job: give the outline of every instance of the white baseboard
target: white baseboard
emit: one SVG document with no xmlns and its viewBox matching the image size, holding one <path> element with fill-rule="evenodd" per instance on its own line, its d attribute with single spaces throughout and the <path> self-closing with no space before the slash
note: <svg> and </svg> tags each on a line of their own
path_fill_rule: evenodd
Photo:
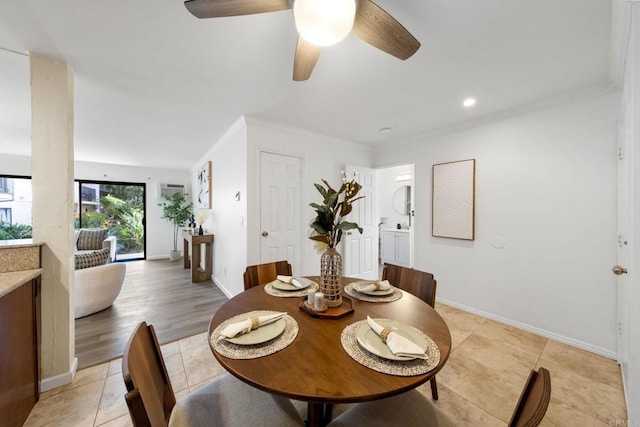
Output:
<svg viewBox="0 0 640 427">
<path fill-rule="evenodd" d="M 147 256 L 146 259 L 149 260 L 160 260 L 169 259 L 169 256 L 167 255 L 155 255 L 151 256 Z"/>
<path fill-rule="evenodd" d="M 626 382 L 628 371 L 627 373 L 628 369 L 627 363 L 620 363 L 621 373 L 622 379 L 623 391 L 625 399 L 626 409 L 627 407 L 629 412 L 630 405 L 628 397 L 628 393 L 627 380 Z"/>
<path fill-rule="evenodd" d="M 212 279 L 215 285 L 230 299 L 234 296 L 219 280 L 214 277 Z"/>
<path fill-rule="evenodd" d="M 40 384 L 40 392 L 44 392 L 71 383 L 76 372 L 78 367 L 78 358 L 74 358 L 72 362 L 68 372 L 51 377 L 41 379 Z"/>
<path fill-rule="evenodd" d="M 446 299 L 438 298 L 437 301 L 455 308 L 493 320 L 504 324 L 528 331 L 541 336 L 573 346 L 611 359 L 617 360 L 618 357 L 616 352 L 578 340 L 522 323 L 490 313 L 460 304 Z"/>
</svg>

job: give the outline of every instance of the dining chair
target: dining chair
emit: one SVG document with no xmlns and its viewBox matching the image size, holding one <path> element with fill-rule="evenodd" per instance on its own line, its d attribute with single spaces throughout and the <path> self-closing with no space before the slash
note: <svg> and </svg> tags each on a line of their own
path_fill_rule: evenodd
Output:
<svg viewBox="0 0 640 427">
<path fill-rule="evenodd" d="M 435 304 L 437 282 L 434 278 L 433 274 L 392 264 L 386 264 L 382 273 L 382 280 L 387 280 L 393 285 L 421 299 L 434 308 Z M 434 400 L 438 400 L 438 393 L 435 375 L 430 381 L 432 396 Z"/>
<path fill-rule="evenodd" d="M 225 374 L 191 393 L 177 402 L 153 326 L 141 321 L 136 328 L 125 347 L 122 363 L 122 372 L 127 391 L 125 397 L 134 426 L 164 427 L 169 426 L 235 426 L 242 427 L 250 425 L 273 426 L 300 426 L 304 423 L 291 401 L 283 397 L 272 395 L 250 386 L 230 375 Z"/>
<path fill-rule="evenodd" d="M 392 425 L 401 425 L 405 427 L 453 427 L 460 424 L 457 420 L 436 410 L 436 406 L 417 389 L 396 396 L 374 401 L 355 404 L 333 420 L 329 425 L 330 427 L 351 426 L 384 427 Z M 551 387 L 549 370 L 541 367 L 538 371 L 532 370 L 526 383 L 508 427 L 534 427 L 538 426 L 545 414 L 550 400 Z"/>
<path fill-rule="evenodd" d="M 288 261 L 284 260 L 283 261 L 279 261 L 249 266 L 246 269 L 244 273 L 244 289 L 247 290 L 255 286 L 262 285 L 271 282 L 276 279 L 278 275 L 292 276 L 292 268 Z"/>
<path fill-rule="evenodd" d="M 539 425 L 545 414 L 550 401 L 551 391 L 551 385 L 550 372 L 541 366 L 538 371 L 532 370 L 526 382 L 510 421 L 508 427 L 534 427 Z"/>
</svg>

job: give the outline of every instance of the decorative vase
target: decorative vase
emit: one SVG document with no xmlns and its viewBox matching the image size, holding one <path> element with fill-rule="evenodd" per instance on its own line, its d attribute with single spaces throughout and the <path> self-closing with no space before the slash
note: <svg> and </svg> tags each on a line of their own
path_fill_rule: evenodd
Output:
<svg viewBox="0 0 640 427">
<path fill-rule="evenodd" d="M 342 258 L 339 252 L 334 248 L 328 248 L 321 256 L 321 277 L 320 290 L 324 295 L 324 300 L 327 307 L 339 307 L 342 303 Z"/>
<path fill-rule="evenodd" d="M 202 226 L 201 224 L 198 229 L 198 235 L 203 235 L 204 233 Z"/>
<path fill-rule="evenodd" d="M 169 251 L 169 255 L 170 261 L 176 261 L 180 259 L 181 259 L 181 252 L 176 250 L 177 251 Z"/>
</svg>

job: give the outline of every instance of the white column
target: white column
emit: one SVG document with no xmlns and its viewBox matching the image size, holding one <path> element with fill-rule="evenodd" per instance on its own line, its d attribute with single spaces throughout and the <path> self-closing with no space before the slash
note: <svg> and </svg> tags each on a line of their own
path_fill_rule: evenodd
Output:
<svg viewBox="0 0 640 427">
<path fill-rule="evenodd" d="M 74 151 L 73 72 L 67 63 L 32 52 L 30 56 L 32 118 L 31 123 L 32 154 L 31 159 L 33 198 L 33 241 L 45 243 L 42 252 L 41 333 L 41 375 L 43 391 L 70 382 L 76 367 L 74 344 L 73 287 L 73 209 Z"/>
</svg>

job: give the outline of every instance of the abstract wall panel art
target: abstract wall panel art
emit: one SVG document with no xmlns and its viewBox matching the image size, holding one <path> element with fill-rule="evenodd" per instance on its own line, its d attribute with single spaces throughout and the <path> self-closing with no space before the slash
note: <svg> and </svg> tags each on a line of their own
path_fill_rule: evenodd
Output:
<svg viewBox="0 0 640 427">
<path fill-rule="evenodd" d="M 433 164 L 432 175 L 432 236 L 437 237 L 471 240 L 475 239 L 475 159 L 471 159 L 437 164 Z"/>
</svg>

